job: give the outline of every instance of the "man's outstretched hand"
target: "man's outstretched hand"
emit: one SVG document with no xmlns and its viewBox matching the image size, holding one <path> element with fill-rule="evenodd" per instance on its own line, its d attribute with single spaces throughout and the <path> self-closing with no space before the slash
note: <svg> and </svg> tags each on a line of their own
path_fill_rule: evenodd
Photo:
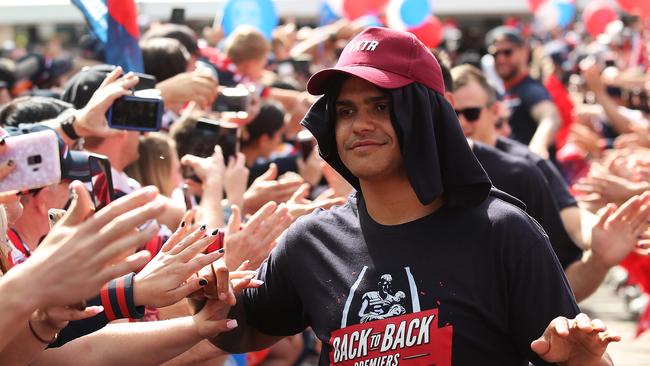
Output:
<svg viewBox="0 0 650 366">
<path fill-rule="evenodd" d="M 552 320 L 542 336 L 531 343 L 531 349 L 547 362 L 554 362 L 563 365 L 610 365 L 611 361 L 605 352 L 609 343 L 621 341 L 621 337 L 612 331 L 608 331 L 606 325 L 599 319 L 590 319 L 586 314 L 580 313 L 573 319 L 568 319 L 564 317 L 558 317 Z"/>
</svg>

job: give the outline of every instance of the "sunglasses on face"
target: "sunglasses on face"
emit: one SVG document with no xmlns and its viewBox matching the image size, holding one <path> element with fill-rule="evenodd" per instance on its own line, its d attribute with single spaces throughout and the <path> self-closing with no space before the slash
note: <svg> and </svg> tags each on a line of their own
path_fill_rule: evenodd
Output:
<svg viewBox="0 0 650 366">
<path fill-rule="evenodd" d="M 495 59 L 502 55 L 508 58 L 513 54 L 514 50 L 511 48 L 505 48 L 507 49 L 496 50 L 492 51 L 491 54 Z"/>
<path fill-rule="evenodd" d="M 478 120 L 484 107 L 471 107 L 467 108 L 454 110 L 459 118 L 462 116 L 469 122 L 474 122 Z"/>
</svg>

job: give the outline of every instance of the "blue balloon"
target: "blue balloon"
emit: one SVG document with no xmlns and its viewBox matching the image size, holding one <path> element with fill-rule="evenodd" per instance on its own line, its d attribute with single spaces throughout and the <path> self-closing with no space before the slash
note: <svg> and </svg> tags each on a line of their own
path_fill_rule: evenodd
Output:
<svg viewBox="0 0 650 366">
<path fill-rule="evenodd" d="M 404 0 L 400 8 L 400 13 L 403 23 L 409 28 L 417 27 L 423 24 L 431 13 L 431 5 L 429 0 Z"/>
<path fill-rule="evenodd" d="M 340 19 L 340 15 L 336 13 L 329 3 L 327 1 L 323 1 L 321 8 L 319 25 L 325 25 L 330 24 Z"/>
<path fill-rule="evenodd" d="M 271 0 L 228 0 L 224 8 L 222 20 L 222 26 L 226 37 L 235 30 L 234 29 L 241 25 L 249 25 L 254 27 L 261 31 L 267 39 L 271 39 L 273 30 L 278 25 L 278 17 L 274 6 Z"/>
<path fill-rule="evenodd" d="M 574 18 L 576 9 L 575 10 L 575 5 L 572 1 L 566 0 L 552 0 L 554 4 L 557 8 L 559 12 L 558 26 L 563 28 L 569 25 Z"/>
<path fill-rule="evenodd" d="M 361 17 L 354 21 L 356 22 L 363 25 L 365 27 L 383 27 L 384 25 L 378 16 L 372 14 L 368 14 Z"/>
</svg>

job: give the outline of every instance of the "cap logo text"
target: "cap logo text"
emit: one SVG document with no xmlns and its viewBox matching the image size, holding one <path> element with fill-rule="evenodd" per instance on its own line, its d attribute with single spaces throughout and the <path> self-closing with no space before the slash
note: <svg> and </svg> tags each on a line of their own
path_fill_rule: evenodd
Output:
<svg viewBox="0 0 650 366">
<path fill-rule="evenodd" d="M 365 40 L 363 41 L 359 41 L 354 43 L 350 45 L 351 49 L 351 51 L 375 51 L 376 47 L 379 45 L 379 41 L 369 40 Z"/>
</svg>

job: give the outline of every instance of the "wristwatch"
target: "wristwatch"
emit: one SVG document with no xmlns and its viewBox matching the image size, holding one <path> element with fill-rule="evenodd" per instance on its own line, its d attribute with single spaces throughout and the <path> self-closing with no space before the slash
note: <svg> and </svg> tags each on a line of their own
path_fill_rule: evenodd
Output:
<svg viewBox="0 0 650 366">
<path fill-rule="evenodd" d="M 63 132 L 66 136 L 72 140 L 77 140 L 81 138 L 74 129 L 73 125 L 75 121 L 75 117 L 76 109 L 68 109 L 62 113 L 59 117 L 61 122 L 60 123 L 61 128 Z"/>
</svg>

